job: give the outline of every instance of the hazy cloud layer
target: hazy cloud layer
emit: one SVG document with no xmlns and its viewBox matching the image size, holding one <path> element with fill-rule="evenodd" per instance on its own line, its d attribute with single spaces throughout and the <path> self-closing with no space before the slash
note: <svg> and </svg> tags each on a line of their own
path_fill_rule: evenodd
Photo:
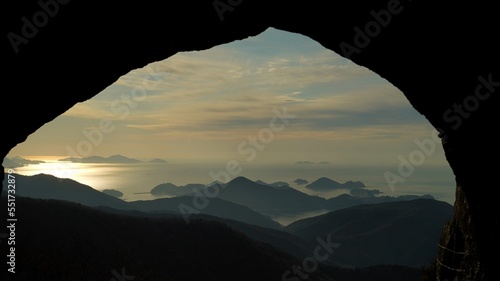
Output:
<svg viewBox="0 0 500 281">
<path fill-rule="evenodd" d="M 376 74 L 351 62 L 324 48 L 314 41 L 300 35 L 270 29 L 259 36 L 197 52 L 179 53 L 165 60 L 152 63 L 142 69 L 133 70 L 119 79 L 91 100 L 76 105 L 61 116 L 51 125 L 46 125 L 15 150 L 19 155 L 24 151 L 34 152 L 36 143 L 44 147 L 45 151 L 64 151 L 65 145 L 74 145 L 86 137 L 80 132 L 84 129 L 99 128 L 99 123 L 103 118 L 111 120 L 116 127 L 95 150 L 113 153 L 124 153 L 123 148 L 135 152 L 129 156 L 160 157 L 220 157 L 224 155 L 234 155 L 238 144 L 269 126 L 269 120 L 274 116 L 273 109 L 286 107 L 288 112 L 297 116 L 282 132 L 276 133 L 273 149 L 287 153 L 284 157 L 294 162 L 301 159 L 295 141 L 316 146 L 309 153 L 315 155 L 314 149 L 331 151 L 332 155 L 337 155 L 338 143 L 348 141 L 352 143 L 351 153 L 362 151 L 371 147 L 394 158 L 397 154 L 397 143 L 406 150 L 412 146 L 414 138 L 429 137 L 432 127 L 413 109 L 400 91 Z M 191 155 L 190 145 L 196 147 L 197 155 Z M 52 140 L 47 136 L 57 131 L 57 137 Z"/>
</svg>

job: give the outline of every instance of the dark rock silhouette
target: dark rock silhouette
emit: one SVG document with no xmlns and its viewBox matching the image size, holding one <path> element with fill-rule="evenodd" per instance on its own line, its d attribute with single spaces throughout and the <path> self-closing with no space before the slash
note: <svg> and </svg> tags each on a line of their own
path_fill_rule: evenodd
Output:
<svg viewBox="0 0 500 281">
<path fill-rule="evenodd" d="M 497 91 L 500 78 L 500 42 L 492 35 L 497 33 L 497 10 L 494 2 L 472 2 L 465 5 L 451 5 L 447 2 L 395 1 L 346 1 L 330 4 L 305 5 L 301 2 L 266 1 L 260 0 L 239 2 L 222 12 L 206 2 L 170 2 L 168 9 L 163 9 L 163 3 L 107 2 L 88 1 L 81 4 L 70 3 L 58 5 L 58 10 L 49 16 L 43 12 L 47 20 L 30 29 L 23 17 L 32 24 L 34 14 L 42 8 L 34 1 L 23 0 L 4 2 L 3 33 L 7 35 L 2 42 L 3 51 L 2 66 L 7 90 L 16 94 L 4 95 L 1 118 L 11 126 L 0 147 L 0 155 L 5 157 L 12 148 L 25 140 L 27 136 L 77 103 L 89 99 L 130 71 L 154 61 L 163 60 L 180 51 L 201 50 L 258 34 L 270 27 L 306 35 L 327 48 L 377 73 L 402 91 L 414 108 L 439 130 L 446 157 L 456 177 L 457 191 L 454 220 L 444 230 L 438 266 L 438 279 L 486 280 L 496 276 L 496 261 L 489 258 L 500 252 L 500 234 L 496 198 L 483 189 L 496 186 L 496 167 L 486 160 L 497 146 L 496 138 L 490 136 L 497 119 L 498 96 L 491 94 Z M 446 250 L 454 244 L 462 244 L 465 254 L 459 260 Z M 370 24 L 380 27 L 368 35 L 364 33 Z M 181 24 L 187 19 L 195 19 L 199 24 Z M 28 118 L 14 118 L 20 114 L 19 105 Z M 415 69 L 425 70 L 415 76 Z"/>
</svg>

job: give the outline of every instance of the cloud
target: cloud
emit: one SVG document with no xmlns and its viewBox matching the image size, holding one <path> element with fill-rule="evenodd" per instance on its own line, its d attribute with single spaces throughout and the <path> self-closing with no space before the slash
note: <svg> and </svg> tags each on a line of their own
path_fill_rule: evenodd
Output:
<svg viewBox="0 0 500 281">
<path fill-rule="evenodd" d="M 123 76 L 92 99 L 76 105 L 61 116 L 75 121 L 81 127 L 73 128 L 66 122 L 55 122 L 60 125 L 49 132 L 58 132 L 65 141 L 72 143 L 79 140 L 83 128 L 98 127 L 100 119 L 107 118 L 115 121 L 116 129 L 111 135 L 106 135 L 105 143 L 99 149 L 105 150 L 112 140 L 127 140 L 127 147 L 147 146 L 151 150 L 188 140 L 203 147 L 202 141 L 208 140 L 212 146 L 230 147 L 233 152 L 239 143 L 269 126 L 269 121 L 274 117 L 273 108 L 281 109 L 286 106 L 288 112 L 297 116 L 285 129 L 274 136 L 280 145 L 273 148 L 282 151 L 289 149 L 289 159 L 309 159 L 318 161 L 325 159 L 323 153 L 318 151 L 333 142 L 342 142 L 362 146 L 368 143 L 395 143 L 405 141 L 411 143 L 420 134 L 427 136 L 430 132 L 428 122 L 413 110 L 401 92 L 378 75 L 324 48 L 316 42 L 300 35 L 270 29 L 259 36 L 197 52 L 180 52 L 165 60 L 155 62 L 143 68 L 134 70 Z M 303 153 L 319 155 L 313 158 L 306 155 L 295 157 L 299 144 L 311 149 Z M 133 92 L 139 88 L 145 90 L 145 96 L 139 100 L 133 100 Z M 123 119 L 121 111 L 113 110 L 113 104 L 123 106 L 129 110 Z M 122 100 L 128 98 L 129 103 Z"/>
<path fill-rule="evenodd" d="M 111 103 L 106 101 L 91 100 L 89 101 L 75 104 L 75 105 L 64 113 L 63 116 L 87 119 L 99 119 L 104 118 L 113 117 L 113 113 L 111 110 Z"/>
<path fill-rule="evenodd" d="M 355 126 L 387 124 L 396 120 L 390 116 L 386 118 L 376 113 L 387 112 L 387 108 L 404 108 L 406 103 L 402 102 L 401 94 L 378 80 L 361 88 L 355 84 L 350 85 L 350 78 L 356 81 L 365 79 L 369 72 L 356 70 L 356 66 L 352 64 L 334 65 L 338 60 L 332 52 L 326 54 L 322 49 L 315 58 L 313 54 L 308 57 L 272 58 L 257 65 L 248 59 L 243 58 L 245 67 L 237 63 L 229 51 L 222 54 L 232 59 L 226 60 L 221 59 L 221 54 L 217 51 L 204 55 L 197 53 L 192 57 L 182 53 L 157 64 L 157 68 L 180 76 L 165 75 L 170 78 L 162 81 L 153 94 L 146 97 L 130 116 L 130 128 L 159 129 L 177 128 L 194 129 L 209 131 L 224 131 L 237 128 L 244 129 L 250 126 L 260 126 L 272 117 L 272 108 L 287 106 L 301 117 L 300 123 L 311 130 L 330 130 L 340 126 Z M 273 74 L 259 71 L 264 67 L 276 69 Z M 145 71 L 134 78 L 146 75 Z M 225 72 L 234 75 L 220 75 Z"/>
<path fill-rule="evenodd" d="M 136 107 L 131 109 L 127 119 L 130 124 L 129 128 L 145 128 L 149 130 L 167 128 L 172 126 L 207 129 L 211 131 L 216 128 L 231 128 L 250 125 L 252 121 L 258 126 L 263 118 L 270 118 L 269 113 L 272 108 L 287 105 L 302 117 L 302 124 L 319 130 L 337 127 L 333 125 L 328 126 L 328 121 L 337 120 L 334 124 L 356 120 L 361 126 L 362 118 L 351 117 L 361 112 L 368 116 L 366 120 L 374 123 L 368 112 L 381 112 L 380 108 L 401 106 L 401 98 L 390 100 L 386 98 L 387 92 L 394 92 L 394 86 L 390 90 L 385 81 L 365 68 L 360 68 L 353 63 L 322 47 L 316 42 L 302 36 L 270 29 L 257 37 L 220 46 L 204 51 L 187 53 L 181 52 L 165 60 L 153 63 L 142 69 L 136 69 L 121 78 L 101 93 L 86 107 L 80 106 L 65 114 L 85 118 L 98 118 L 106 116 L 113 116 L 110 107 L 114 101 L 130 94 L 134 88 L 146 85 L 154 85 L 152 89 L 147 89 L 147 97 Z M 289 48 L 289 41 L 294 42 L 295 48 Z"/>
</svg>

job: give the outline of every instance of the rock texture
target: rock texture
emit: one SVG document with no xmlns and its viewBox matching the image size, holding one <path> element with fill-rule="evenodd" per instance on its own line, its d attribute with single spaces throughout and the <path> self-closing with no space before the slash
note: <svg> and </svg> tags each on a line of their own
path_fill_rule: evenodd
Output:
<svg viewBox="0 0 500 281">
<path fill-rule="evenodd" d="M 492 2 L 480 1 L 463 4 L 447 1 L 417 1 L 375 0 L 326 3 L 295 1 L 234 0 L 172 1 L 167 4 L 155 1 L 128 2 L 118 1 L 21 0 L 4 2 L 2 53 L 3 88 L 1 118 L 3 122 L 3 135 L 0 151 L 2 157 L 34 131 L 64 112 L 76 103 L 89 99 L 132 69 L 142 67 L 151 62 L 165 59 L 180 51 L 200 50 L 256 35 L 270 27 L 303 34 L 351 60 L 376 72 L 401 90 L 416 110 L 425 116 L 431 124 L 440 130 L 447 159 L 455 174 L 458 188 L 454 219 L 444 229 L 438 261 L 438 280 L 494 280 L 495 260 L 488 257 L 499 253 L 498 213 L 495 208 L 496 202 L 489 189 L 495 187 L 496 179 L 492 164 L 496 146 L 491 132 L 497 128 L 495 122 L 500 76 L 497 10 Z M 451 255 L 449 249 L 464 253 Z"/>
</svg>

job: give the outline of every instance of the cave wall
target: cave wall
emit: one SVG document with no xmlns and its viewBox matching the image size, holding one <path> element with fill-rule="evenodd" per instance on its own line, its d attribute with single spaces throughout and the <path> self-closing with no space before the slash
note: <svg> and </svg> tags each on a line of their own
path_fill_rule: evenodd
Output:
<svg viewBox="0 0 500 281">
<path fill-rule="evenodd" d="M 494 165 L 485 160 L 496 151 L 491 133 L 496 128 L 494 115 L 500 81 L 498 30 L 496 10 L 491 2 L 477 2 L 464 4 L 448 1 L 345 1 L 332 4 L 298 1 L 228 0 L 180 1 L 163 3 L 150 0 L 126 3 L 119 1 L 24 0 L 4 2 L 2 54 L 2 64 L 5 87 L 2 102 L 3 137 L 0 152 L 2 156 L 45 123 L 49 122 L 77 103 L 91 98 L 131 70 L 171 56 L 180 51 L 200 50 L 256 35 L 270 27 L 303 34 L 341 55 L 374 71 L 400 89 L 417 111 L 424 115 L 431 124 L 442 132 L 443 148 L 457 181 L 457 199 L 454 219 L 444 228 L 440 250 L 438 258 L 454 264 L 437 265 L 441 280 L 486 280 L 493 278 L 493 261 L 486 256 L 499 251 L 498 232 L 493 229 L 498 222 L 494 207 L 496 202 L 489 189 L 494 188 Z M 451 259 L 448 248 L 456 244 L 458 232 L 464 257 Z"/>
</svg>

